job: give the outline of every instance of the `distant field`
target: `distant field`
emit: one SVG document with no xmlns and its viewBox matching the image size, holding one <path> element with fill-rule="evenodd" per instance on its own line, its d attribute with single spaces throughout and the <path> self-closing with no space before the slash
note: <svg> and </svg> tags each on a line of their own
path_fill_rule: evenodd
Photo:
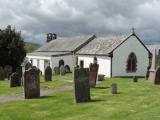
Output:
<svg viewBox="0 0 160 120">
<path fill-rule="evenodd" d="M 32 43 L 26 42 L 25 43 L 25 48 L 27 52 L 28 53 L 32 52 L 40 47 L 40 45 Z"/>
<path fill-rule="evenodd" d="M 154 85 L 150 82 L 141 78 L 138 83 L 132 83 L 132 79 L 126 78 L 115 78 L 107 79 L 107 78 L 95 88 L 91 89 L 91 95 L 92 101 L 87 103 L 82 103 L 76 104 L 74 101 L 74 90 L 67 90 L 67 91 L 50 94 L 39 99 L 24 100 L 12 102 L 0 103 L 0 120 L 160 120 L 160 113 L 159 115 L 160 107 L 160 85 Z M 118 90 L 119 94 L 113 96 L 110 91 L 110 87 L 112 83 L 118 83 Z M 57 76 L 59 83 L 63 82 L 72 78 L 72 76 L 66 76 L 62 78 Z M 46 86 L 54 87 L 54 82 L 50 83 L 52 84 L 46 83 Z M 44 83 L 41 84 L 44 86 Z M 55 84 L 57 84 L 56 82 L 55 80 Z"/>
</svg>

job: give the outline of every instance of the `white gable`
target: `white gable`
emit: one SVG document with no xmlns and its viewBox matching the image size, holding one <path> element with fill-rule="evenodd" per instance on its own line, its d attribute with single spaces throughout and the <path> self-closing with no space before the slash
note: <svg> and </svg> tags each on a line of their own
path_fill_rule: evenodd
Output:
<svg viewBox="0 0 160 120">
<path fill-rule="evenodd" d="M 113 52 L 112 69 L 112 74 L 113 78 L 115 76 L 135 76 L 133 75 L 140 76 L 145 76 L 147 69 L 147 68 L 149 64 L 149 52 L 147 50 L 140 42 L 135 36 L 132 36 L 122 44 L 116 49 Z M 126 70 L 127 61 L 128 57 L 131 52 L 134 52 L 136 54 L 137 58 L 137 71 L 134 73 L 127 73 Z"/>
</svg>

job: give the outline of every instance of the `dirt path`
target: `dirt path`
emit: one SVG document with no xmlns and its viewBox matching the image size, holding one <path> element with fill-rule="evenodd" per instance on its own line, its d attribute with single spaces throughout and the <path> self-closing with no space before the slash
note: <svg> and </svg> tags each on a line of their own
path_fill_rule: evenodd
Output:
<svg viewBox="0 0 160 120">
<path fill-rule="evenodd" d="M 17 101 L 15 100 L 24 100 L 24 93 L 19 93 L 21 94 L 13 94 L 4 96 L 0 96 L 0 102 Z M 67 90 L 72 90 L 73 88 L 73 86 L 62 86 L 64 87 L 60 87 L 52 89 L 41 89 L 40 94 L 41 92 L 41 96 L 42 96 L 53 93 L 58 92 L 64 91 Z"/>
</svg>

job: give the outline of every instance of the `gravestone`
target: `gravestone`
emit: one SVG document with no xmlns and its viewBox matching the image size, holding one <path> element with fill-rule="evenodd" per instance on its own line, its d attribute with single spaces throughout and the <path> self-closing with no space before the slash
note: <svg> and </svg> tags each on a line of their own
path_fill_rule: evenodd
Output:
<svg viewBox="0 0 160 120">
<path fill-rule="evenodd" d="M 138 82 L 138 77 L 137 76 L 133 76 L 133 82 Z"/>
<path fill-rule="evenodd" d="M 60 74 L 60 68 L 58 67 L 54 67 L 54 73 L 56 74 Z"/>
<path fill-rule="evenodd" d="M 160 67 L 157 67 L 156 72 L 156 74 L 154 84 L 160 84 Z"/>
<path fill-rule="evenodd" d="M 65 71 L 66 73 L 70 73 L 71 71 L 70 72 L 70 67 L 67 65 L 65 65 Z"/>
<path fill-rule="evenodd" d="M 149 74 L 148 72 L 149 75 L 148 80 L 152 81 L 153 83 L 155 81 L 156 71 L 156 63 L 157 59 L 156 54 L 156 48 L 154 52 L 153 51 L 152 59 L 151 66 L 149 70 Z"/>
<path fill-rule="evenodd" d="M 25 99 L 35 98 L 39 98 L 40 96 L 40 80 L 39 73 L 40 71 L 38 69 L 34 68 L 29 68 L 29 69 L 25 71 L 24 76 L 24 87 Z"/>
<path fill-rule="evenodd" d="M 0 80 L 4 80 L 5 78 L 5 74 L 3 69 L 4 68 L 0 66 Z"/>
<path fill-rule="evenodd" d="M 99 65 L 97 63 L 93 63 L 93 65 L 91 62 L 90 66 L 89 79 L 90 87 L 95 87 L 96 85 L 97 76 L 98 72 Z"/>
<path fill-rule="evenodd" d="M 15 72 L 11 74 L 10 87 L 14 87 L 21 86 L 21 79 L 18 73 Z"/>
<path fill-rule="evenodd" d="M 4 67 L 5 77 L 8 78 L 9 81 L 10 76 L 12 73 L 12 66 L 8 65 L 7 65 Z"/>
<path fill-rule="evenodd" d="M 111 93 L 113 94 L 117 94 L 117 84 L 115 83 L 114 82 L 111 86 Z"/>
<path fill-rule="evenodd" d="M 82 102 L 87 102 L 91 100 L 90 96 L 90 92 L 89 77 L 89 69 L 87 68 L 75 68 L 74 75 L 74 82 L 75 86 L 74 84 L 75 90 L 75 99 L 77 103 Z"/>
<path fill-rule="evenodd" d="M 65 75 L 66 71 L 64 66 L 62 65 L 60 68 L 60 75 L 63 75 L 61 76 Z"/>
<path fill-rule="evenodd" d="M 28 61 L 25 65 L 25 70 L 27 70 L 32 67 L 32 64 L 29 62 Z"/>
<path fill-rule="evenodd" d="M 98 76 L 98 81 L 103 81 L 104 80 L 104 76 L 106 75 L 100 74 Z"/>
<path fill-rule="evenodd" d="M 47 66 L 45 70 L 45 81 L 52 81 L 52 68 L 49 66 Z"/>
<path fill-rule="evenodd" d="M 16 68 L 16 71 L 21 79 L 22 76 L 22 72 L 23 74 L 22 70 L 22 66 L 21 68 L 20 66 Z"/>
</svg>

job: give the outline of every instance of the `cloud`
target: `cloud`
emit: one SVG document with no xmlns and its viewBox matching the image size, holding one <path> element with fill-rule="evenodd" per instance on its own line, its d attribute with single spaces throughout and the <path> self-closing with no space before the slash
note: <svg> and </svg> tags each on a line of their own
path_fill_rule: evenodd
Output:
<svg viewBox="0 0 160 120">
<path fill-rule="evenodd" d="M 91 34 L 95 34 L 98 36 L 102 36 L 124 34 L 130 32 L 132 27 L 135 27 L 136 31 L 142 40 L 149 42 L 154 42 L 159 41 L 160 35 L 159 33 L 160 29 L 160 14 L 157 12 L 160 11 L 160 1 L 156 0 L 120 0 L 116 1 L 110 0 L 99 0 L 101 1 L 95 0 L 61 0 L 16 0 L 12 1 L 8 0 L 0 0 L 1 7 L 0 12 L 0 18 L 1 28 L 3 28 L 10 24 L 22 32 L 22 34 L 26 41 L 29 41 L 37 43 L 44 43 L 46 38 L 46 33 L 50 32 L 54 32 L 58 34 L 58 36 L 71 36 Z"/>
</svg>

